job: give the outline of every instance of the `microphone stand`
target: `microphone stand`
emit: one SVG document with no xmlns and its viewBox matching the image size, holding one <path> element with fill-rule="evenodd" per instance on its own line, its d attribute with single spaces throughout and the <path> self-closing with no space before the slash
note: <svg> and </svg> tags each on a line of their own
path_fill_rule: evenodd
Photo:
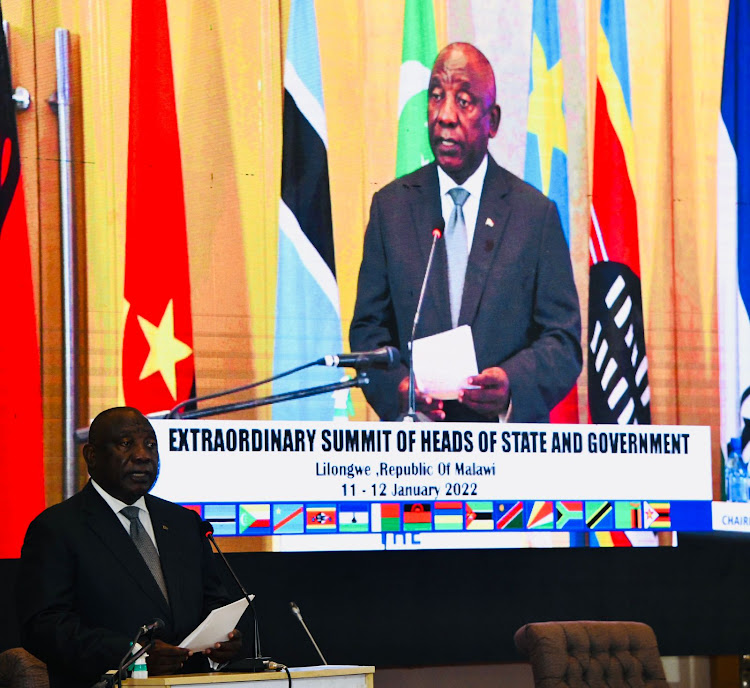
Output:
<svg viewBox="0 0 750 688">
<path fill-rule="evenodd" d="M 208 417 L 216 415 L 244 410 L 286 401 L 290 401 L 355 387 L 363 387 L 369 383 L 369 379 L 366 373 L 358 371 L 356 378 L 334 383 L 259 398 L 202 409 L 188 410 L 178 416 L 182 419 L 192 419 Z"/>
<path fill-rule="evenodd" d="M 207 523 L 205 535 L 211 542 L 250 606 L 254 620 L 254 657 L 232 661 L 219 669 L 223 671 L 238 673 L 252 673 L 268 671 L 279 671 L 286 666 L 275 662 L 269 657 L 262 656 L 259 635 L 259 626 L 257 614 L 253 603 L 253 599 L 246 590 L 215 540 L 213 533 L 213 526 Z"/>
<path fill-rule="evenodd" d="M 137 652 L 133 652 L 134 647 L 145 633 L 143 626 L 139 630 L 127 651 L 118 664 L 117 671 L 110 670 L 91 688 L 111 688 L 115 685 L 121 688 L 122 682 L 122 674 L 126 667 L 134 663 L 150 650 L 154 643 L 153 639 L 149 637 L 148 642 L 140 648 Z"/>
<path fill-rule="evenodd" d="M 409 345 L 409 376 L 408 399 L 408 410 L 400 420 L 403 422 L 430 422 L 430 419 L 424 414 L 416 410 L 416 389 L 413 360 L 413 345 L 415 337 L 416 329 L 420 316 L 427 284 L 430 273 L 437 242 L 442 236 L 442 227 L 435 227 L 432 231 L 433 239 L 424 276 L 413 324 Z"/>
<path fill-rule="evenodd" d="M 295 400 L 344 389 L 356 387 L 361 388 L 370 383 L 366 372 L 358 370 L 356 378 L 329 384 L 238 402 L 216 406 L 204 409 L 193 409 L 179 414 L 175 410 L 146 414 L 146 418 L 165 419 L 177 418 L 182 419 L 197 419 L 259 407 L 281 402 Z M 186 400 L 175 408 L 181 408 L 184 404 L 225 395 L 253 387 L 269 380 L 260 382 L 198 398 Z M 88 441 L 89 427 L 82 427 L 75 430 L 75 438 L 80 444 Z M 316 362 L 303 367 L 319 364 Z M 300 369 L 295 369 L 289 372 L 295 372 Z"/>
<path fill-rule="evenodd" d="M 302 616 L 298 605 L 293 600 L 290 604 L 290 609 L 302 626 L 308 636 L 324 665 L 328 665 L 328 664 L 312 634 L 309 630 Z"/>
<path fill-rule="evenodd" d="M 154 640 L 150 640 L 135 653 L 131 655 L 132 649 L 131 647 L 128 652 L 119 663 L 116 675 L 116 681 L 118 688 L 121 688 L 122 684 L 122 671 L 128 666 L 134 663 L 150 650 L 154 643 Z M 139 637 L 137 637 L 134 643 L 138 642 Z"/>
</svg>

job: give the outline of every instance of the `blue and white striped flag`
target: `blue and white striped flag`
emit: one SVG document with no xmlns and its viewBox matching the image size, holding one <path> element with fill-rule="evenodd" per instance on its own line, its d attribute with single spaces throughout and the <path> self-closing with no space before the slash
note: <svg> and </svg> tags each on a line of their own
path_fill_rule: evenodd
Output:
<svg viewBox="0 0 750 688">
<path fill-rule="evenodd" d="M 327 135 L 314 4 L 313 0 L 292 0 L 284 74 L 284 97 L 281 201 L 280 205 L 274 371 L 274 375 L 321 357 L 341 351 L 342 338 L 338 287 L 336 279 L 327 154 Z M 282 420 L 331 420 L 334 415 L 334 398 L 330 393 L 302 400 L 275 404 L 272 418 Z M 317 367 L 275 382 L 273 390 L 274 394 L 337 381 L 342 371 Z"/>
<path fill-rule="evenodd" d="M 727 27 L 718 145 L 717 262 L 717 292 L 719 323 L 721 414 L 721 450 L 726 451 L 728 439 L 741 435 L 745 460 L 750 459 L 750 159 L 750 34 L 750 4 L 744 0 L 730 0 Z"/>
</svg>

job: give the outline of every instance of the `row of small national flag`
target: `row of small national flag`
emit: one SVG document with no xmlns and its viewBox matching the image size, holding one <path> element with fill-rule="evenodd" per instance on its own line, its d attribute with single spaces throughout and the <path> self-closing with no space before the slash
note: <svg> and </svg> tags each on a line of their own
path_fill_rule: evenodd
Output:
<svg viewBox="0 0 750 688">
<path fill-rule="evenodd" d="M 444 501 L 413 503 L 380 503 L 358 502 L 328 503 L 253 503 L 194 504 L 184 505 L 214 525 L 216 535 L 242 535 L 247 536 L 330 533 L 389 533 L 444 531 L 552 530 L 564 531 L 613 530 L 701 530 L 710 527 L 710 501 L 707 512 L 703 502 L 605 501 Z"/>
</svg>

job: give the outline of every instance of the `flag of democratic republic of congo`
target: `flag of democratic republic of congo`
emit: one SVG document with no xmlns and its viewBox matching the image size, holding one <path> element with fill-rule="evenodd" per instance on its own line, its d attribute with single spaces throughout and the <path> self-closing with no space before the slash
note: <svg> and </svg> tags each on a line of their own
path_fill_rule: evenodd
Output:
<svg viewBox="0 0 750 688">
<path fill-rule="evenodd" d="M 429 143 L 427 124 L 427 97 L 430 74 L 433 63 L 437 55 L 437 46 L 433 4 L 433 0 L 406 0 L 405 4 L 401 68 L 400 73 L 398 107 L 398 135 L 396 173 L 397 177 L 407 174 L 432 161 L 433 157 Z"/>
<path fill-rule="evenodd" d="M 635 173 L 625 9 L 624 0 L 602 0 L 597 39 L 597 85 L 595 107 L 593 181 L 589 243 L 590 263 L 588 356 L 589 416 L 594 423 L 642 424 L 651 422 L 650 398 L 642 306 L 636 200 L 633 185 Z"/>
<path fill-rule="evenodd" d="M 566 240 L 570 245 L 570 230 L 567 162 L 567 135 L 564 111 L 564 81 L 560 45 L 557 0 L 534 0 L 532 19 L 530 78 L 525 165 L 525 180 L 534 186 L 556 203 Z M 578 388 L 574 386 L 565 398 L 551 412 L 551 422 L 578 423 Z"/>
<path fill-rule="evenodd" d="M 327 133 L 314 4 L 313 0 L 292 0 L 284 75 L 282 174 L 279 216 L 278 266 L 274 361 L 273 372 L 277 374 L 341 350 L 342 342 L 339 295 L 336 277 L 327 152 Z M 272 418 L 283 420 L 331 420 L 335 415 L 333 394 L 324 394 L 297 401 L 275 404 Z M 315 367 L 275 382 L 272 389 L 275 394 L 336 382 L 341 376 L 339 370 Z"/>
<path fill-rule="evenodd" d="M 166 0 L 132 0 L 132 19 L 128 158 L 124 293 L 126 315 L 122 354 L 122 383 L 125 403 L 145 413 L 168 409 L 194 395 L 195 375 L 187 237 L 180 146 L 175 101 Z"/>
<path fill-rule="evenodd" d="M 42 393 L 40 352 L 30 249 L 15 107 L 8 54 L 4 33 L 0 30 L 0 233 L 0 395 L 0 501 L 3 507 L 4 532 L 0 538 L 0 558 L 18 558 L 28 524 L 45 506 Z"/>
<path fill-rule="evenodd" d="M 718 142 L 717 245 L 717 298 L 718 304 L 721 407 L 721 444 L 724 452 L 731 437 L 741 436 L 744 459 L 750 461 L 750 123 L 748 119 L 750 111 L 750 5 L 744 0 L 730 0 L 727 26 Z"/>
</svg>

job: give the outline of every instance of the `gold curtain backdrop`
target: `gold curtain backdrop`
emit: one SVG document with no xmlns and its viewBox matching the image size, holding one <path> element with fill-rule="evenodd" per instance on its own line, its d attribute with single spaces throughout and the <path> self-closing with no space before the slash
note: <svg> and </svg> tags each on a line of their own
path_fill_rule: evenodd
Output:
<svg viewBox="0 0 750 688">
<path fill-rule="evenodd" d="M 290 0 L 167 0 L 183 171 L 189 247 L 197 389 L 202 395 L 271 375 L 275 331 L 276 255 L 282 131 L 282 69 Z M 714 494 L 719 495 L 720 459 L 718 441 L 719 404 L 716 287 L 716 140 L 728 0 L 626 0 L 642 284 L 654 424 L 711 424 L 714 438 Z M 76 211 L 80 229 L 82 360 L 81 424 L 97 412 L 122 401 L 120 366 L 124 313 L 123 292 L 129 96 L 130 4 L 123 0 L 3 0 L 3 11 L 10 24 L 14 81 L 32 89 L 35 107 L 19 116 L 31 240 L 36 262 L 42 339 L 49 502 L 59 500 L 60 354 L 56 120 L 44 102 L 54 88 L 53 30 L 60 25 L 73 35 L 76 156 Z M 330 180 L 343 339 L 346 343 L 371 195 L 393 178 L 395 168 L 398 88 L 404 0 L 315 0 L 328 131 Z M 434 0 L 439 46 L 456 39 L 477 43 L 494 65 L 503 120 L 490 149 L 500 163 L 522 177 L 528 98 L 532 0 Z M 599 14 L 599 0 L 558 0 L 565 86 L 571 216 L 571 249 L 586 331 L 589 213 L 595 84 L 595 43 Z M 356 419 L 376 419 L 359 392 L 354 392 Z M 579 379 L 580 419 L 587 421 L 586 372 Z M 269 418 L 267 407 L 244 417 Z"/>
</svg>

